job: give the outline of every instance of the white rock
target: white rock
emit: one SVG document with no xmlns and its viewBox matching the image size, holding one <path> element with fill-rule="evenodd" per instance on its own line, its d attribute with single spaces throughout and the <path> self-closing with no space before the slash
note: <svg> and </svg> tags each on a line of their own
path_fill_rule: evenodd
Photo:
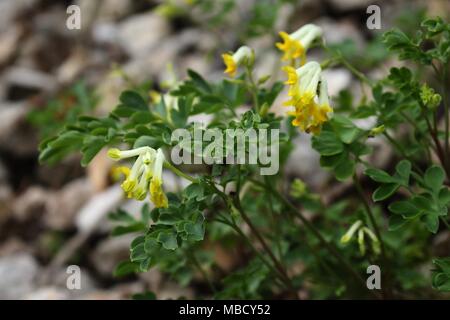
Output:
<svg viewBox="0 0 450 320">
<path fill-rule="evenodd" d="M 314 190 L 319 190 L 323 185 L 323 184 L 329 176 L 329 173 L 320 167 L 320 155 L 312 148 L 310 135 L 304 134 L 300 134 L 294 141 L 295 147 L 288 159 L 285 169 L 286 174 L 291 176 L 301 178 L 310 187 Z"/>
<path fill-rule="evenodd" d="M 327 18 L 321 18 L 314 22 L 323 29 L 323 33 L 325 40 L 328 44 L 339 43 L 345 40 L 350 39 L 354 41 L 357 46 L 361 48 L 364 43 L 364 39 L 360 31 L 355 25 L 353 21 L 348 19 L 343 19 L 338 21 Z"/>
<path fill-rule="evenodd" d="M 109 212 L 116 208 L 123 199 L 123 192 L 119 185 L 115 185 L 101 193 L 99 193 L 94 196 L 81 208 L 76 217 L 75 223 L 77 227 L 80 232 L 89 232 L 97 227 L 101 220 L 103 220 Z"/>
<path fill-rule="evenodd" d="M 47 202 L 46 207 L 47 211 L 44 219 L 47 225 L 55 229 L 64 229 L 73 226 L 75 218 L 79 211 L 83 206 L 93 195 L 93 187 L 89 180 L 84 178 L 80 178 L 65 185 L 62 190 L 50 196 Z"/>
<path fill-rule="evenodd" d="M 0 258 L 0 299 L 21 299 L 26 295 L 34 290 L 36 277 L 39 271 L 39 267 L 36 261 L 31 255 L 22 253 L 10 256 L 5 256 Z"/>
<path fill-rule="evenodd" d="M 23 298 L 26 300 L 68 300 L 70 297 L 68 291 L 64 290 L 61 289 L 56 287 L 49 286 L 47 287 L 43 287 L 36 290 L 28 294 Z"/>
<path fill-rule="evenodd" d="M 136 235 L 124 235 L 119 237 L 110 237 L 99 244 L 92 252 L 90 259 L 98 272 L 107 277 L 111 277 L 113 272 L 115 268 L 120 262 L 129 258 L 130 252 L 130 245 Z"/>
<path fill-rule="evenodd" d="M 337 68 L 335 69 L 328 69 L 323 72 L 323 74 L 328 84 L 328 93 L 330 96 L 334 96 L 338 95 L 340 91 L 349 87 L 351 83 L 352 77 L 349 71 L 343 68 Z"/>
<path fill-rule="evenodd" d="M 57 87 L 57 83 L 55 79 L 52 75 L 36 70 L 24 67 L 11 67 L 5 71 L 5 80 L 9 86 L 13 85 L 17 85 L 22 87 L 29 88 L 51 92 L 55 91 Z"/>
<path fill-rule="evenodd" d="M 119 42 L 123 48 L 131 57 L 137 57 L 146 55 L 165 38 L 169 32 L 169 26 L 165 18 L 151 12 L 138 15 L 134 15 L 128 18 L 119 24 L 119 29 L 118 36 Z"/>
</svg>

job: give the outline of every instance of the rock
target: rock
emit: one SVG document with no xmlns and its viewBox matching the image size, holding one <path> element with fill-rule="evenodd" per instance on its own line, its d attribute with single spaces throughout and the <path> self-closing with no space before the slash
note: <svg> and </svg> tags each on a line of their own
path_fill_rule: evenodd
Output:
<svg viewBox="0 0 450 320">
<path fill-rule="evenodd" d="M 21 195 L 17 198 L 15 200 L 12 207 L 13 217 L 17 220 L 21 222 L 28 221 L 43 214 L 45 210 L 46 202 L 49 195 L 47 191 L 41 187 L 35 186 L 31 186 Z"/>
<path fill-rule="evenodd" d="M 152 12 L 143 14 L 134 15 L 128 18 L 119 24 L 118 36 L 118 40 L 123 49 L 132 57 L 141 57 L 149 54 L 151 49 L 158 45 L 161 45 L 162 40 L 169 34 L 169 26 L 167 20 L 160 16 Z"/>
<path fill-rule="evenodd" d="M 25 295 L 24 299 L 27 300 L 68 300 L 70 297 L 69 293 L 65 290 L 60 289 L 60 288 L 49 286 L 45 287 L 43 287 L 36 290 L 26 295 Z"/>
<path fill-rule="evenodd" d="M 371 0 L 328 0 L 328 1 L 332 6 L 334 8 L 338 11 L 339 11 L 362 10 L 366 8 L 371 4 L 374 2 Z"/>
<path fill-rule="evenodd" d="M 0 34 L 0 65 L 3 65 L 7 63 L 13 55 L 16 52 L 19 40 L 23 34 L 24 30 L 21 26 L 17 25 L 13 25 L 9 27 L 8 31 Z"/>
<path fill-rule="evenodd" d="M 123 192 L 119 185 L 114 185 L 104 191 L 93 196 L 77 213 L 75 222 L 77 227 L 80 232 L 90 232 L 96 228 L 100 222 L 100 221 L 104 219 L 108 213 L 117 207 L 119 203 L 123 200 Z"/>
<path fill-rule="evenodd" d="M 142 81 L 146 80 L 152 75 L 157 76 L 159 82 L 166 80 L 167 65 L 174 62 L 176 69 L 179 69 L 179 74 L 180 78 L 185 78 L 186 74 L 186 69 L 191 67 L 198 68 L 201 73 L 207 74 L 210 70 L 209 65 L 204 61 L 200 61 L 200 57 L 205 58 L 201 54 L 189 55 L 183 51 L 198 48 L 201 52 L 211 50 L 215 41 L 211 36 L 193 29 L 187 29 L 162 41 L 156 46 L 150 50 L 150 54 L 138 57 L 133 59 L 124 65 L 123 69 L 129 77 L 136 81 Z M 181 61 L 182 59 L 178 59 L 179 55 L 187 56 L 187 61 Z"/>
<path fill-rule="evenodd" d="M 0 299 L 21 299 L 34 290 L 36 277 L 39 271 L 39 266 L 33 257 L 28 254 L 17 254 L 10 256 L 5 256 L 0 258 Z"/>
<path fill-rule="evenodd" d="M 52 75 L 36 70 L 31 69 L 26 67 L 19 67 L 11 67 L 5 71 L 6 84 L 10 87 L 14 86 L 30 90 L 53 92 L 57 89 L 57 83 Z"/>
<path fill-rule="evenodd" d="M 6 184 L 1 183 L 0 186 L 0 226 L 4 223 L 10 218 L 11 214 L 10 204 L 10 200 L 12 197 L 12 191 L 10 186 Z"/>
<path fill-rule="evenodd" d="M 104 0 L 99 10 L 97 19 L 101 21 L 105 20 L 108 21 L 114 21 L 125 16 L 131 12 L 132 6 L 132 0 Z"/>
<path fill-rule="evenodd" d="M 175 283 L 171 282 L 166 282 L 164 285 L 157 294 L 157 298 L 160 300 L 175 299 L 184 298 L 189 299 L 193 299 L 195 295 L 192 289 L 186 287 L 182 287 Z"/>
<path fill-rule="evenodd" d="M 6 150 L 16 155 L 24 156 L 34 154 L 36 153 L 37 139 L 36 135 L 33 129 L 25 119 L 28 111 L 28 106 L 23 102 L 17 102 L 11 103 L 0 103 L 0 144 L 3 150 Z"/>
<path fill-rule="evenodd" d="M 0 3 L 0 10 L 2 18 L 0 20 L 0 32 L 6 31 L 10 26 L 12 22 L 20 12 L 26 9 L 32 8 L 38 0 L 2 0 Z"/>
<path fill-rule="evenodd" d="M 446 230 L 437 234 L 433 240 L 433 256 L 437 256 L 442 257 L 448 256 L 448 255 L 450 251 L 450 231 Z"/>
<path fill-rule="evenodd" d="M 74 225 L 75 218 L 82 207 L 92 196 L 93 187 L 89 180 L 84 178 L 80 178 L 69 183 L 60 191 L 51 195 L 48 200 L 46 206 L 47 211 L 44 220 L 49 227 L 60 230 L 68 228 Z"/>
<path fill-rule="evenodd" d="M 312 190 L 319 190 L 324 184 L 329 176 L 329 173 L 320 167 L 320 155 L 311 147 L 311 139 L 310 135 L 304 134 L 300 134 L 293 142 L 296 146 L 290 155 L 286 164 L 285 170 L 286 174 L 295 177 L 302 179 Z"/>
<path fill-rule="evenodd" d="M 76 78 L 87 66 L 89 61 L 89 57 L 87 52 L 81 47 L 77 47 L 77 48 L 73 50 L 72 54 L 61 64 L 56 72 L 57 81 L 61 84 L 68 84 L 73 82 Z"/>
<path fill-rule="evenodd" d="M 324 77 L 327 81 L 328 87 L 328 94 L 332 97 L 336 97 L 340 91 L 345 89 L 349 87 L 351 83 L 352 77 L 349 71 L 343 68 L 337 68 L 333 69 L 328 69 L 323 72 Z"/>
<path fill-rule="evenodd" d="M 16 237 L 9 237 L 9 239 L 4 242 L 0 247 L 0 257 L 9 256 L 16 255 L 14 254 L 19 254 L 30 253 L 31 251 L 27 244 L 23 242 L 24 241 Z"/>
<path fill-rule="evenodd" d="M 145 291 L 145 289 L 140 282 L 134 282 L 125 284 L 118 285 L 108 289 L 109 290 L 100 290 L 91 292 L 80 297 L 79 298 L 83 300 L 117 300 L 130 299 L 133 294 Z"/>
<path fill-rule="evenodd" d="M 130 251 L 130 245 L 135 237 L 134 235 L 125 235 L 118 237 L 112 237 L 105 240 L 99 243 L 95 249 L 91 252 L 90 259 L 98 272 L 106 277 L 112 277 L 114 269 L 121 261 L 129 259 Z"/>
<path fill-rule="evenodd" d="M 360 31 L 352 20 L 348 19 L 343 19 L 336 21 L 329 18 L 321 18 L 314 22 L 323 29 L 323 33 L 325 40 L 328 44 L 340 43 L 344 41 L 349 39 L 353 40 L 358 48 L 362 48 L 365 42 L 363 36 Z"/>
<path fill-rule="evenodd" d="M 0 184 L 2 183 L 6 183 L 8 178 L 8 173 L 7 169 L 1 159 L 0 160 Z"/>
<path fill-rule="evenodd" d="M 138 274 L 139 279 L 143 282 L 148 290 L 154 292 L 159 292 L 160 289 L 163 282 L 164 277 L 162 273 L 156 268 L 152 268 L 146 272 Z"/>
</svg>

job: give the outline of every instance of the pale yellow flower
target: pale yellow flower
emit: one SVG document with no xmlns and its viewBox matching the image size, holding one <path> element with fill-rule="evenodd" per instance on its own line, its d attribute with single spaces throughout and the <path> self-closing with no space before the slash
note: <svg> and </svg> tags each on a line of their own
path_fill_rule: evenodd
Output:
<svg viewBox="0 0 450 320">
<path fill-rule="evenodd" d="M 306 61 L 306 52 L 309 48 L 315 39 L 321 37 L 322 33 L 322 29 L 314 24 L 307 24 L 302 27 L 296 31 L 290 34 L 283 31 L 279 33 L 280 37 L 282 38 L 283 42 L 276 43 L 277 48 L 284 52 L 281 60 L 294 60 L 299 58 L 302 66 Z"/>
<path fill-rule="evenodd" d="M 253 53 L 252 49 L 246 46 L 242 46 L 233 54 L 226 53 L 221 55 L 226 66 L 224 73 L 226 73 L 230 76 L 233 77 L 236 75 L 238 67 L 239 66 L 245 63 L 249 63 L 253 58 Z"/>
</svg>

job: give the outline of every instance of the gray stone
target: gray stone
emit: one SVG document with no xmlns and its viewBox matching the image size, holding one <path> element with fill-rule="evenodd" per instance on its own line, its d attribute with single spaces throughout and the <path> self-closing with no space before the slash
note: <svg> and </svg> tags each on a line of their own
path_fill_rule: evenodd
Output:
<svg viewBox="0 0 450 320">
<path fill-rule="evenodd" d="M 0 258 L 0 299 L 21 299 L 34 290 L 36 277 L 39 271 L 39 266 L 33 257 L 28 254 L 17 254 L 10 256 L 5 256 Z"/>
</svg>

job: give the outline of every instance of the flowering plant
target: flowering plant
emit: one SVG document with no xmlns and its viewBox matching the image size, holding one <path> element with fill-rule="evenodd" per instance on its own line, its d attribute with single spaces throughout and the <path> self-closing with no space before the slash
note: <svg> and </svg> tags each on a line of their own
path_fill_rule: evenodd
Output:
<svg viewBox="0 0 450 320">
<path fill-rule="evenodd" d="M 423 21 L 420 33 L 413 37 L 395 29 L 384 33 L 384 43 L 389 50 L 410 63 L 410 67 L 392 68 L 388 76 L 381 79 L 371 79 L 349 62 L 339 50 L 326 46 L 320 26 L 309 24 L 291 33 L 280 32 L 281 41 L 276 44 L 287 80 L 283 83 L 266 76 L 256 79 L 254 68 L 259 53 L 246 45 L 222 55 L 225 75 L 220 82 L 209 81 L 190 69 L 187 79 L 177 83 L 167 92 L 149 94 L 149 87 L 133 86 L 120 94 L 119 104 L 111 114 L 103 118 L 84 116 L 41 144 L 40 161 L 55 162 L 77 149 L 83 153 L 82 165 L 87 166 L 102 148 L 108 148 L 108 156 L 122 165 L 113 167 L 113 176 L 120 180 L 125 196 L 140 201 L 148 199 L 139 218 L 120 209 L 110 217 L 118 223 L 112 234 L 137 233 L 130 249 L 130 259 L 121 263 L 114 273 L 119 276 L 156 267 L 169 274 L 183 285 L 195 280 L 206 283 L 205 295 L 217 298 L 297 298 L 301 297 L 390 298 L 421 296 L 432 297 L 450 289 L 449 257 L 434 257 L 431 279 L 412 266 L 425 264 L 433 259 L 429 241 L 434 235 L 450 228 L 448 220 L 450 165 L 449 120 L 447 88 L 450 57 L 450 25 L 438 18 Z M 300 180 L 287 181 L 284 169 L 289 155 L 295 148 L 294 138 L 299 135 L 311 135 L 311 146 L 320 154 L 320 165 L 349 191 L 330 200 L 312 191 Z M 346 67 L 362 85 L 362 98 L 355 104 L 347 92 L 329 98 L 326 70 L 338 65 Z M 387 171 L 377 168 L 372 160 L 374 141 L 384 141 L 395 150 L 394 163 L 387 165 Z M 381 271 L 381 288 L 368 289 L 366 267 L 377 264 Z M 238 253 L 240 258 L 229 266 L 217 261 L 218 251 L 225 251 L 230 257 Z M 307 51 L 315 47 L 327 55 L 321 62 L 310 59 Z M 171 175 L 181 178 L 180 189 L 168 189 L 165 179 Z M 267 175 L 260 170 L 277 159 L 280 169 Z M 286 100 L 282 114 L 275 112 L 279 96 Z M 431 84 L 424 83 L 424 74 L 429 71 L 436 77 Z M 208 115 L 208 121 L 201 126 L 195 119 L 199 115 Z M 371 125 L 361 126 L 361 119 Z M 257 154 L 257 161 L 248 161 Z"/>
</svg>

